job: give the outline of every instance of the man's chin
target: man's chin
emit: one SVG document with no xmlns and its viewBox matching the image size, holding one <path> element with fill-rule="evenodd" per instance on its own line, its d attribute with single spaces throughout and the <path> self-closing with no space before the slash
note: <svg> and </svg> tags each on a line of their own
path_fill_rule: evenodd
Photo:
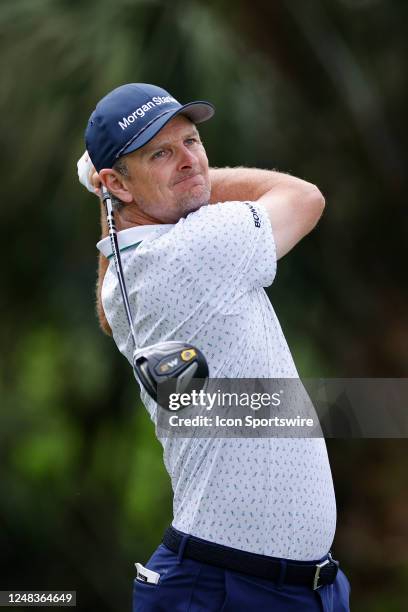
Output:
<svg viewBox="0 0 408 612">
<path fill-rule="evenodd" d="M 184 212 L 181 216 L 185 217 L 190 213 L 199 210 L 203 206 L 208 204 L 210 193 L 208 189 L 200 189 L 200 192 L 195 194 L 190 193 L 187 197 L 179 199 L 179 209 Z"/>
<path fill-rule="evenodd" d="M 182 216 L 185 217 L 189 214 L 198 210 L 203 206 L 207 205 L 208 204 L 208 200 L 201 200 L 197 201 L 186 203 L 186 205 L 182 207 L 184 212 Z"/>
</svg>

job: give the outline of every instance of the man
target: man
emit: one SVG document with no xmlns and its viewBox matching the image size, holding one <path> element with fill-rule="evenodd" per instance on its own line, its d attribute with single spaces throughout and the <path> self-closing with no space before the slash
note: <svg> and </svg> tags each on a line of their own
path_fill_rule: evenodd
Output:
<svg viewBox="0 0 408 612">
<path fill-rule="evenodd" d="M 100 101 L 91 115 L 86 132 L 86 147 L 96 171 L 93 181 L 102 181 L 115 199 L 120 249 L 139 347 L 169 340 L 188 341 L 204 351 L 212 378 L 298 378 L 297 371 L 274 311 L 263 289 L 273 283 L 277 260 L 291 250 L 316 224 L 324 208 L 324 198 L 315 186 L 285 174 L 255 169 L 210 169 L 196 125 L 212 116 L 215 109 L 207 102 L 194 102 L 183 106 L 161 88 L 145 84 L 127 84 L 112 91 Z M 213 611 L 234 612 L 256 610 L 341 612 L 348 610 L 349 582 L 328 554 L 334 536 L 336 517 L 334 490 L 323 438 L 272 438 L 264 439 L 162 438 L 165 464 L 171 478 L 174 495 L 174 518 L 164 540 L 145 566 L 139 564 L 134 587 L 134 611 Z M 99 286 L 100 306 L 120 351 L 131 361 L 133 345 L 113 264 L 109 239 L 103 238 L 98 245 L 101 252 Z M 153 421 L 157 422 L 157 405 L 142 390 L 142 398 Z"/>
</svg>

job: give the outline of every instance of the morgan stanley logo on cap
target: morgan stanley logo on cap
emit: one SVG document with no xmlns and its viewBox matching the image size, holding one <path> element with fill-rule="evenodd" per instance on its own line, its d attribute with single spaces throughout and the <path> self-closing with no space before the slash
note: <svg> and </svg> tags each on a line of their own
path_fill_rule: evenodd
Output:
<svg viewBox="0 0 408 612">
<path fill-rule="evenodd" d="M 142 147 L 156 135 L 163 126 L 175 116 L 179 114 L 186 115 L 193 123 L 200 123 L 212 117 L 215 111 L 214 105 L 204 101 L 197 101 L 182 105 L 164 89 L 150 84 L 138 83 L 133 83 L 120 86 L 109 93 L 99 101 L 88 122 L 85 134 L 86 147 L 90 157 L 97 171 L 103 168 L 111 168 L 118 158 Z"/>
</svg>

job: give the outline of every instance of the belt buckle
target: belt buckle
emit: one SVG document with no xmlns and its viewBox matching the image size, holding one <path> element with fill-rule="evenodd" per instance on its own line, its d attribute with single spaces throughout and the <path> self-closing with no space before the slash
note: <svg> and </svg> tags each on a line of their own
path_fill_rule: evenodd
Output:
<svg viewBox="0 0 408 612">
<path fill-rule="evenodd" d="M 313 590 L 316 590 L 322 586 L 318 584 L 320 573 L 322 568 L 329 564 L 333 564 L 335 571 L 333 581 L 336 577 L 338 570 L 339 566 L 339 562 L 332 557 L 331 551 L 329 551 L 327 559 L 321 563 L 316 564 L 316 570 L 313 582 Z"/>
<path fill-rule="evenodd" d="M 324 561 L 321 563 L 315 565 L 316 569 L 313 582 L 313 590 L 316 590 L 322 586 L 323 585 L 318 585 L 321 569 L 327 565 L 331 563 L 329 558 Z"/>
</svg>

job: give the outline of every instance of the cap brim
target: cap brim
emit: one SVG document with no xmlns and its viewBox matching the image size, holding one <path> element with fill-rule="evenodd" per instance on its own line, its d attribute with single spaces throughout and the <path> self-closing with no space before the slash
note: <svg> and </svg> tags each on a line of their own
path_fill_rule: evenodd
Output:
<svg viewBox="0 0 408 612">
<path fill-rule="evenodd" d="M 196 101 L 184 105 L 177 109 L 171 111 L 160 117 L 150 125 L 140 135 L 135 137 L 126 147 L 121 150 L 117 158 L 132 152 L 142 147 L 146 144 L 172 119 L 178 115 L 183 115 L 189 118 L 193 123 L 197 124 L 205 121 L 211 118 L 215 112 L 215 107 L 208 102 L 202 101 Z"/>
</svg>

